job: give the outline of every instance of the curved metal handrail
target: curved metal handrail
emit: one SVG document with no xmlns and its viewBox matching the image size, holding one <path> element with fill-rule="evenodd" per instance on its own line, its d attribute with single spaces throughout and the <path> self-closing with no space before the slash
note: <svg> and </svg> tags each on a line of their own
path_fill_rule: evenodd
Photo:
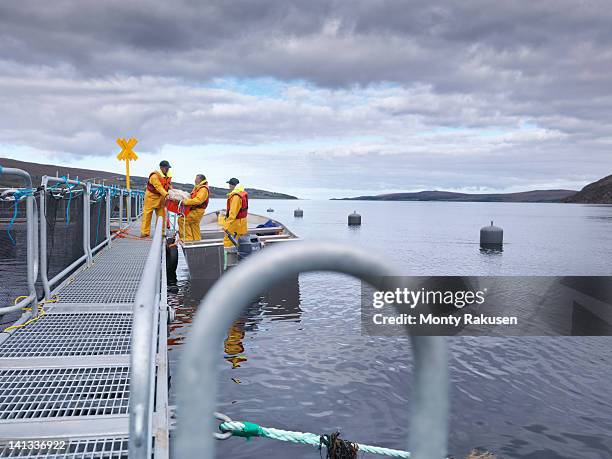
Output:
<svg viewBox="0 0 612 459">
<path fill-rule="evenodd" d="M 4 174 L 7 175 L 14 175 L 22 178 L 25 182 L 26 188 L 32 188 L 32 182 L 30 174 L 23 170 L 15 168 L 8 168 L 0 166 L 0 175 Z"/>
<path fill-rule="evenodd" d="M 396 275 L 388 265 L 374 259 L 364 251 L 328 243 L 302 243 L 268 248 L 246 260 L 228 272 L 213 286 L 200 305 L 184 348 L 177 378 L 178 420 L 176 442 L 177 458 L 214 458 L 214 447 L 212 414 L 215 410 L 215 403 L 217 391 L 216 376 L 218 349 L 223 340 L 225 332 L 248 305 L 256 294 L 261 293 L 282 280 L 307 271 L 334 271 L 352 275 L 365 281 L 380 289 L 390 289 L 389 277 Z M 410 429 L 410 448 L 415 459 L 441 459 L 446 453 L 448 430 L 448 375 L 446 342 L 440 337 L 411 336 L 414 358 L 414 369 Z"/>
</svg>

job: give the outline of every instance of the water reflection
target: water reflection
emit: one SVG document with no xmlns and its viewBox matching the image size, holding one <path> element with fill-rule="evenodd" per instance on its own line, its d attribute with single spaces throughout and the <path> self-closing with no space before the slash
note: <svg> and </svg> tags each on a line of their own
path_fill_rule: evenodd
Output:
<svg viewBox="0 0 612 459">
<path fill-rule="evenodd" d="M 256 301 L 248 306 L 243 316 L 236 320 L 229 329 L 224 344 L 225 360 L 231 363 L 233 369 L 238 368 L 248 360 L 243 343 L 247 332 L 255 334 L 258 330 L 260 323 L 265 320 L 276 321 L 280 320 L 298 322 L 300 321 L 301 313 L 298 276 L 296 276 L 274 287 L 264 294 Z"/>
<path fill-rule="evenodd" d="M 231 364 L 232 369 L 240 368 L 248 359 L 245 349 L 244 342 L 248 334 L 255 335 L 265 321 L 283 321 L 300 322 L 302 312 L 300 304 L 299 278 L 295 276 L 275 286 L 255 299 L 229 329 L 224 344 L 224 359 Z M 188 279 L 188 273 L 184 270 L 178 274 L 178 293 L 168 295 L 168 304 L 176 309 L 176 319 L 169 327 L 169 334 L 168 343 L 170 350 L 182 344 L 201 301 L 217 279 Z"/>
<path fill-rule="evenodd" d="M 302 311 L 300 305 L 300 300 L 299 281 L 297 275 L 271 288 L 263 297 L 264 301 L 268 304 L 262 305 L 262 315 L 271 320 L 290 320 L 295 322 L 299 322 L 301 317 Z"/>
<path fill-rule="evenodd" d="M 503 246 L 501 247 L 483 247 L 481 246 L 479 250 L 481 254 L 486 255 L 502 255 L 503 253 Z"/>
<path fill-rule="evenodd" d="M 239 318 L 230 328 L 227 337 L 224 342 L 225 359 L 232 364 L 232 369 L 239 368 L 241 363 L 246 362 L 247 358 L 244 354 L 244 349 L 243 340 L 245 336 L 245 329 L 244 327 L 246 322 L 244 318 Z"/>
</svg>

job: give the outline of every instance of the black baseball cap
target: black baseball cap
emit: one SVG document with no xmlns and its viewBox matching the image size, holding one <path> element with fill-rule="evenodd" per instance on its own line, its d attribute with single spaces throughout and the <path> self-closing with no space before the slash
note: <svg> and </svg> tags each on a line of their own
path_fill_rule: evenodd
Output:
<svg viewBox="0 0 612 459">
<path fill-rule="evenodd" d="M 167 160 L 164 160 L 160 162 L 160 165 L 159 163 L 160 168 L 164 167 L 171 168 L 171 166 Z"/>
<path fill-rule="evenodd" d="M 225 183 L 227 183 L 231 185 L 235 185 L 239 184 L 239 180 L 236 178 L 232 178 Z"/>
</svg>

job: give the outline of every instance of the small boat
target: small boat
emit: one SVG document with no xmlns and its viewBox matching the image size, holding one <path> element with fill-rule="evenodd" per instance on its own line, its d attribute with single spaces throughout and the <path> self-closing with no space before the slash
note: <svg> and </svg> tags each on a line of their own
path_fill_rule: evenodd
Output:
<svg viewBox="0 0 612 459">
<path fill-rule="evenodd" d="M 225 213 L 224 209 L 204 215 L 200 224 L 202 240 L 198 241 L 180 242 L 189 270 L 191 279 L 218 279 L 227 266 L 232 266 L 236 263 L 226 261 L 226 256 L 223 244 L 225 232 L 218 222 L 218 216 Z M 247 217 L 249 241 L 263 248 L 275 244 L 298 240 L 298 237 L 283 224 L 265 216 L 249 213 Z"/>
<path fill-rule="evenodd" d="M 267 212 L 274 212 L 274 209 L 273 208 L 269 208 L 268 207 Z"/>
</svg>

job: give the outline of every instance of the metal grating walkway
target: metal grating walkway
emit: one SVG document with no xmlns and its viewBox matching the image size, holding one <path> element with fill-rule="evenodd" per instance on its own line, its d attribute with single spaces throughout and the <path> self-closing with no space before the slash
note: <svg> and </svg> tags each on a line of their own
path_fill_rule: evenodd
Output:
<svg viewBox="0 0 612 459">
<path fill-rule="evenodd" d="M 128 412 L 130 392 L 130 368 L 129 364 L 132 328 L 132 306 L 152 241 L 129 238 L 112 240 L 111 246 L 100 251 L 94 258 L 91 266 L 82 268 L 56 289 L 57 302 L 44 305 L 46 314 L 34 323 L 7 333 L 0 333 L 0 457 L 71 459 L 125 459 L 128 455 Z M 39 440 L 50 439 L 62 441 L 62 449 L 42 449 L 36 446 L 15 448 L 8 443 L 11 439 Z M 165 324 L 160 329 L 165 335 Z"/>
<path fill-rule="evenodd" d="M 131 313 L 60 313 L 47 315 L 27 327 L 12 335 L 0 345 L 0 357 L 21 357 L 107 355 L 129 355 L 130 350 L 132 317 Z"/>
<path fill-rule="evenodd" d="M 119 239 L 114 241 L 110 249 L 101 252 L 94 259 L 93 265 L 70 279 L 58 295 L 60 304 L 71 303 L 107 304 L 125 303 L 129 304 L 133 303 L 138 286 L 141 274 L 145 264 L 150 246 L 150 240 L 126 239 Z"/>
<path fill-rule="evenodd" d="M 0 386 L 3 390 L 0 394 L 0 419 L 20 419 L 55 418 L 73 416 L 92 416 L 126 414 L 128 409 L 129 391 L 129 367 L 108 367 L 104 368 L 52 368 L 21 370 L 0 370 Z"/>
</svg>

